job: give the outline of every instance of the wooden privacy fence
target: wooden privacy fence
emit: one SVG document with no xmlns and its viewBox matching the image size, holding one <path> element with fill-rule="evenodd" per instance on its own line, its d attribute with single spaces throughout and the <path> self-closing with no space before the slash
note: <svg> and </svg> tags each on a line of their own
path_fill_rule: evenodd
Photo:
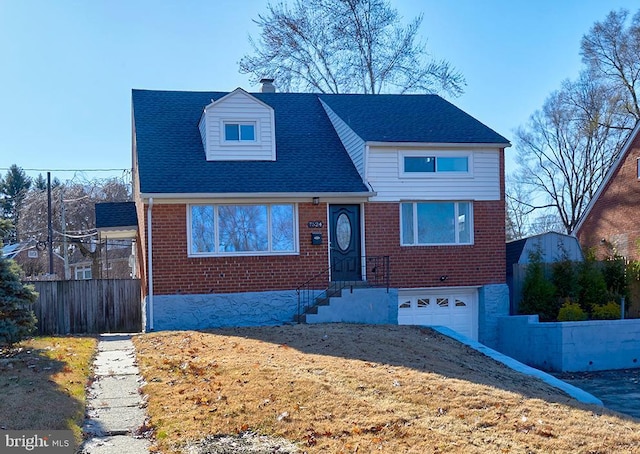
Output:
<svg viewBox="0 0 640 454">
<path fill-rule="evenodd" d="M 95 280 L 61 281 L 39 281 L 29 282 L 40 295 L 33 306 L 33 310 L 38 320 L 38 333 L 43 335 L 115 332 L 140 332 L 142 328 L 142 312 L 140 286 L 140 281 L 131 279 L 101 279 Z"/>
</svg>

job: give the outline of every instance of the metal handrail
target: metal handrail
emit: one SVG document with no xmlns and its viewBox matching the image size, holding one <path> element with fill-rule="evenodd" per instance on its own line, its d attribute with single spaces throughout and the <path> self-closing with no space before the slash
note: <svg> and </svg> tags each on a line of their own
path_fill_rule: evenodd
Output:
<svg viewBox="0 0 640 454">
<path fill-rule="evenodd" d="M 352 292 L 354 287 L 385 287 L 388 293 L 390 283 L 389 256 L 361 256 L 361 262 L 364 266 L 366 280 L 330 281 L 330 274 L 334 269 L 337 264 L 341 263 L 344 259 L 335 263 L 328 268 L 320 272 L 296 288 L 297 298 L 298 296 L 297 319 L 299 323 L 302 315 L 306 313 L 312 307 L 318 304 L 319 301 L 337 295 L 346 288 L 350 288 Z"/>
</svg>

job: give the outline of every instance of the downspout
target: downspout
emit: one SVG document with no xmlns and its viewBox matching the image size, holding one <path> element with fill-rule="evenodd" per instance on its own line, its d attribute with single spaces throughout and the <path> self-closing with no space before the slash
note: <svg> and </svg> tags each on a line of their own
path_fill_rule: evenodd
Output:
<svg viewBox="0 0 640 454">
<path fill-rule="evenodd" d="M 147 234 L 148 246 L 148 274 L 147 278 L 148 286 L 148 308 L 149 328 L 150 332 L 154 330 L 153 301 L 153 270 L 152 247 L 152 215 L 153 199 L 152 196 L 149 200 L 147 212 L 147 224 L 148 230 Z"/>
</svg>

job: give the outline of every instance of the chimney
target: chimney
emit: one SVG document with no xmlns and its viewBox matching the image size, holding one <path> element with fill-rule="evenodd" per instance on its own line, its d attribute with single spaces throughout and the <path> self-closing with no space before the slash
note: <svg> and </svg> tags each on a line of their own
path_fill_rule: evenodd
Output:
<svg viewBox="0 0 640 454">
<path fill-rule="evenodd" d="M 274 85 L 273 86 L 274 79 L 270 78 L 264 78 L 259 81 L 262 85 L 261 92 L 264 93 L 275 93 L 276 89 Z"/>
</svg>

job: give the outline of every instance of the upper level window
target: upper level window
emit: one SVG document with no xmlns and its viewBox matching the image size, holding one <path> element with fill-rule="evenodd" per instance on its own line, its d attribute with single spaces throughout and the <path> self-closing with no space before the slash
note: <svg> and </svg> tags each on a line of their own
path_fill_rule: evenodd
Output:
<svg viewBox="0 0 640 454">
<path fill-rule="evenodd" d="M 77 266 L 75 269 L 75 279 L 78 280 L 88 280 L 92 279 L 92 273 L 91 266 Z"/>
<path fill-rule="evenodd" d="M 225 141 L 231 142 L 244 141 L 248 141 L 252 142 L 256 140 L 255 129 L 255 123 L 242 123 L 224 122 L 224 133 Z"/>
<path fill-rule="evenodd" d="M 469 158 L 466 156 L 455 156 L 451 157 L 439 156 L 404 156 L 404 167 L 403 169 L 405 173 L 420 173 L 443 172 L 469 172 Z"/>
<path fill-rule="evenodd" d="M 473 229 L 472 216 L 472 204 L 468 202 L 406 202 L 401 204 L 401 242 L 402 246 L 419 245 L 473 244 L 472 233 Z"/>
<path fill-rule="evenodd" d="M 296 236 L 297 228 L 294 204 L 281 204 L 225 205 L 194 205 L 190 207 L 190 255 L 239 255 L 290 254 L 296 252 Z"/>
</svg>

